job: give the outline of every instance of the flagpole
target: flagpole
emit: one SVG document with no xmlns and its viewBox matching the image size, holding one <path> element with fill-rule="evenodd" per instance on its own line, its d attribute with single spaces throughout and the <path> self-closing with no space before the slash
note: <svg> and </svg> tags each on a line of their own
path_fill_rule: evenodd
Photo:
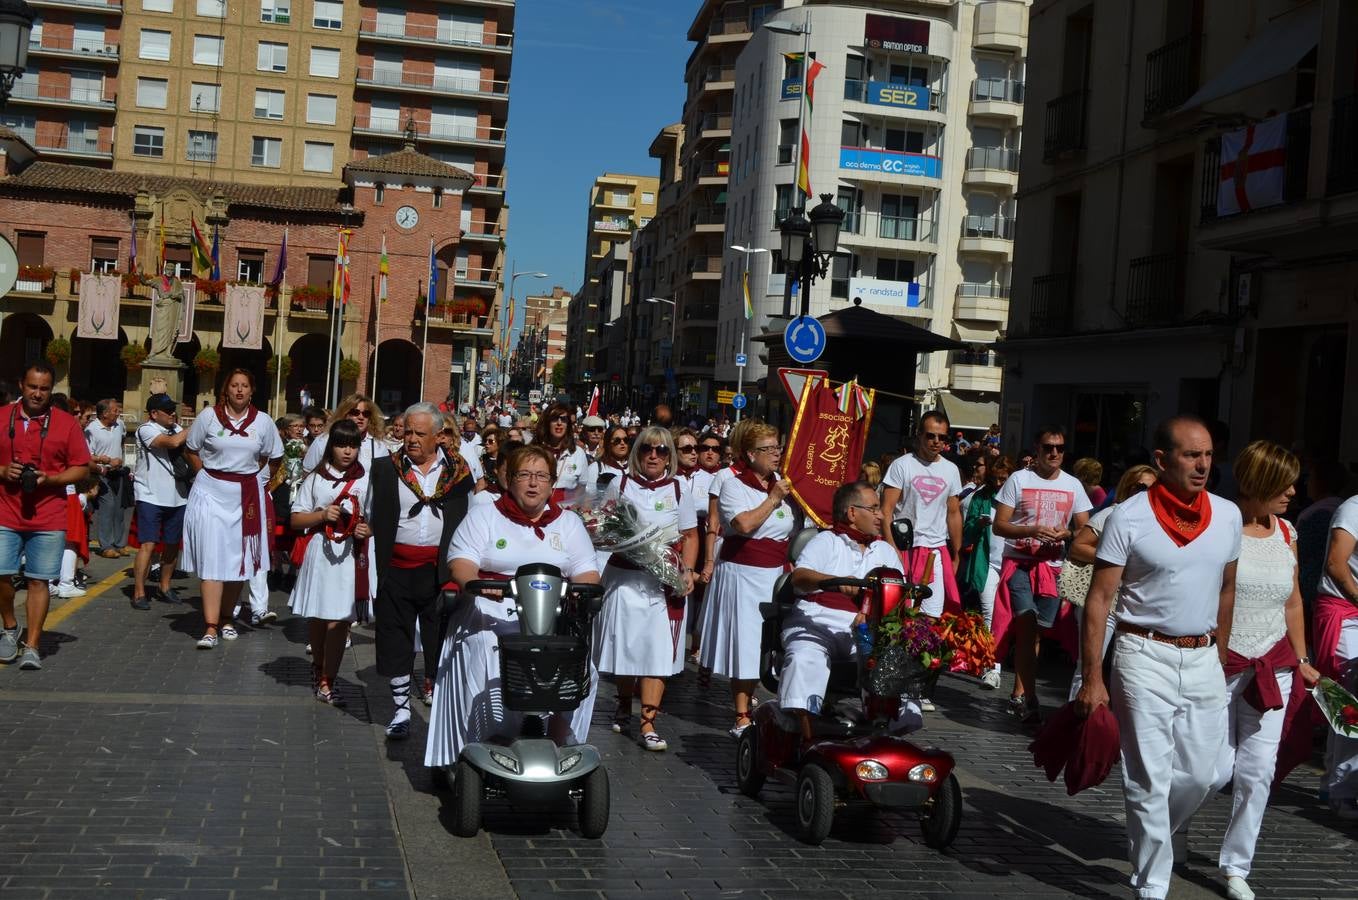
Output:
<svg viewBox="0 0 1358 900">
<path fill-rule="evenodd" d="M 282 314 L 281 298 L 279 301 L 275 316 L 275 331 L 274 338 L 276 354 L 275 394 L 273 410 L 276 414 L 275 418 L 282 414 L 280 407 L 280 402 L 282 371 L 282 348 L 279 336 Z"/>
<path fill-rule="evenodd" d="M 811 16 L 808 8 L 805 15 L 803 30 L 803 49 L 801 63 L 801 89 L 799 95 L 798 122 L 795 163 L 794 168 L 794 194 L 803 196 L 803 203 L 809 202 L 809 193 L 802 193 L 800 173 L 804 162 L 802 152 L 803 138 L 810 139 L 806 132 L 805 116 L 807 84 L 807 78 L 811 62 L 810 55 Z M 807 183 L 809 188 L 809 168 L 808 166 Z M 794 207 L 800 205 L 794 202 Z"/>
<path fill-rule="evenodd" d="M 430 278 L 424 301 L 424 321 L 421 351 L 422 355 L 421 378 L 419 401 L 424 402 L 427 373 L 427 346 L 429 320 L 435 297 L 437 272 L 437 264 L 434 252 L 434 241 L 431 237 L 429 255 L 429 274 Z"/>
<path fill-rule="evenodd" d="M 377 390 L 378 366 L 380 351 L 380 311 L 383 304 L 379 297 L 377 304 L 377 308 L 375 313 L 374 338 L 371 397 L 374 403 L 379 403 Z M 381 277 L 379 274 L 379 282 Z"/>
</svg>

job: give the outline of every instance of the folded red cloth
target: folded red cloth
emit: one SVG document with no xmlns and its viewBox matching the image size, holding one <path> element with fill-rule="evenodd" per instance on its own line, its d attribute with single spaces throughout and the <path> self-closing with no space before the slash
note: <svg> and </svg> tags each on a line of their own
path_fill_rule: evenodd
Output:
<svg viewBox="0 0 1358 900">
<path fill-rule="evenodd" d="M 410 545 L 398 542 L 393 545 L 393 551 L 390 565 L 394 568 L 408 569 L 419 568 L 425 565 L 437 565 L 439 548 L 435 546 L 420 546 Z"/>
<path fill-rule="evenodd" d="M 1034 756 L 1034 763 L 1044 770 L 1049 781 L 1055 781 L 1058 773 L 1064 768 L 1067 793 L 1072 796 L 1080 791 L 1104 782 L 1120 755 L 1120 736 L 1116 719 L 1106 705 L 1099 705 L 1088 718 L 1081 718 L 1076 711 L 1074 703 L 1070 701 L 1052 716 L 1028 749 Z"/>
<path fill-rule="evenodd" d="M 1257 711 L 1264 712 L 1284 708 L 1284 701 L 1277 683 L 1275 669 L 1295 668 L 1299 661 L 1291 646 L 1289 638 L 1285 635 L 1269 651 L 1258 657 L 1250 658 L 1229 650 L 1224 670 L 1226 676 L 1230 677 L 1252 668 L 1254 676 L 1249 686 L 1245 688 L 1243 696 Z"/>
</svg>

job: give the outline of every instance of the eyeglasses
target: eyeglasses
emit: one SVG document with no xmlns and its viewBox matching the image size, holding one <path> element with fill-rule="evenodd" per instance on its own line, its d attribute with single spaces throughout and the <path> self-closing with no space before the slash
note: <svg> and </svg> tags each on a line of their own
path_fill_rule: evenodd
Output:
<svg viewBox="0 0 1358 900">
<path fill-rule="evenodd" d="M 621 445 L 630 444 L 630 439 L 622 436 L 611 439 L 610 443 L 614 445 Z"/>
<path fill-rule="evenodd" d="M 562 415 L 557 415 L 550 418 L 548 422 L 555 423 L 568 423 L 570 420 L 568 416 Z"/>
<path fill-rule="evenodd" d="M 684 453 L 697 452 L 697 445 L 690 444 L 688 445 L 678 445 L 677 448 L 678 452 Z"/>
<path fill-rule="evenodd" d="M 1064 454 L 1065 450 L 1065 446 L 1064 443 L 1060 444 L 1048 443 L 1042 443 L 1040 446 L 1044 453 Z"/>
<path fill-rule="evenodd" d="M 662 458 L 667 458 L 670 454 L 670 448 L 662 444 L 641 444 L 639 447 L 639 454 L 644 457 L 653 454 Z"/>
<path fill-rule="evenodd" d="M 881 509 L 880 503 L 872 506 L 854 504 L 850 504 L 850 508 L 864 510 L 875 514 L 880 513 Z"/>
<path fill-rule="evenodd" d="M 781 454 L 783 451 L 783 447 L 775 445 L 772 446 L 756 447 L 752 451 L 763 453 Z"/>
<path fill-rule="evenodd" d="M 721 444 L 709 444 L 705 443 L 700 445 L 699 449 L 703 452 L 721 452 Z"/>
<path fill-rule="evenodd" d="M 519 471 L 512 476 L 515 482 L 524 484 L 531 483 L 543 483 L 552 481 L 550 473 Z"/>
</svg>

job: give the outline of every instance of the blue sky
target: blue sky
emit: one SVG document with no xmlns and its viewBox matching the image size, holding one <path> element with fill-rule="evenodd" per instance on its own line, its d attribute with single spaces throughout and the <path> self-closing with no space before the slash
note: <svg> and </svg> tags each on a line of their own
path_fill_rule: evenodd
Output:
<svg viewBox="0 0 1358 900">
<path fill-rule="evenodd" d="M 514 264 L 521 271 L 545 271 L 549 279 L 518 279 L 516 327 L 522 319 L 522 295 L 557 284 L 574 292 L 582 280 L 586 214 L 590 184 L 604 171 L 657 175 L 659 162 L 647 156 L 649 144 L 660 128 L 681 118 L 685 88 L 682 71 L 693 45 L 685 37 L 698 0 L 521 0 L 517 5 L 507 155 L 510 215 L 505 278 Z"/>
</svg>

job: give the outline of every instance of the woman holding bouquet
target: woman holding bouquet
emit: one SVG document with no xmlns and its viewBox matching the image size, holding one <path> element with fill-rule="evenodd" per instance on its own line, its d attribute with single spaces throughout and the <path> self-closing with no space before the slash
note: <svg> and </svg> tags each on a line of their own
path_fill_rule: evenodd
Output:
<svg viewBox="0 0 1358 900">
<path fill-rule="evenodd" d="M 610 484 L 604 496 L 605 503 L 620 498 L 634 504 L 643 526 L 660 525 L 663 543 L 679 546 L 685 591 L 678 595 L 655 576 L 621 554 L 613 553 L 603 576 L 607 591 L 596 627 L 596 664 L 601 672 L 616 676 L 617 706 L 613 719 L 613 730 L 619 734 L 630 721 L 633 696 L 639 688 L 641 697 L 640 746 L 649 751 L 664 751 L 668 744 L 654 728 L 667 678 L 683 670 L 685 598 L 693 585 L 693 567 L 697 556 L 698 540 L 693 505 L 676 473 L 677 457 L 671 432 L 655 425 L 642 430 L 630 452 L 628 472 Z"/>
<path fill-rule="evenodd" d="M 726 480 L 720 492 L 719 515 L 723 534 L 714 584 L 709 592 L 710 626 L 702 642 L 703 663 L 717 674 L 731 678 L 735 722 L 729 733 L 736 738 L 750 725 L 749 701 L 758 679 L 762 620 L 758 606 L 771 597 L 773 586 L 786 565 L 788 541 L 799 525 L 793 509 L 787 502 L 788 483 L 777 474 L 782 451 L 776 428 L 761 422 L 749 426 L 738 449 L 741 470 Z"/>
<path fill-rule="evenodd" d="M 554 460 L 555 481 L 552 487 L 551 498 L 554 503 L 567 507 L 574 506 L 577 501 L 589 462 L 587 454 L 575 441 L 572 426 L 572 414 L 566 406 L 560 403 L 552 403 L 538 421 L 531 445 L 547 448 Z"/>
<path fill-rule="evenodd" d="M 581 518 L 567 512 L 552 499 L 553 485 L 558 482 L 555 453 L 536 443 L 509 452 L 506 461 L 506 490 L 494 503 L 471 506 L 452 538 L 447 554 L 453 580 L 462 585 L 479 578 L 510 578 L 523 564 L 544 563 L 558 567 L 573 583 L 599 583 L 594 549 Z M 438 667 L 425 759 L 427 767 L 453 766 L 464 746 L 500 734 L 517 732 L 522 714 L 505 711 L 500 698 L 500 670 L 497 635 L 519 633 L 519 624 L 513 610 L 499 594 L 464 597 L 449 621 Z M 551 727 L 554 738 L 586 739 L 594 692 L 573 713 L 554 717 Z"/>
</svg>

